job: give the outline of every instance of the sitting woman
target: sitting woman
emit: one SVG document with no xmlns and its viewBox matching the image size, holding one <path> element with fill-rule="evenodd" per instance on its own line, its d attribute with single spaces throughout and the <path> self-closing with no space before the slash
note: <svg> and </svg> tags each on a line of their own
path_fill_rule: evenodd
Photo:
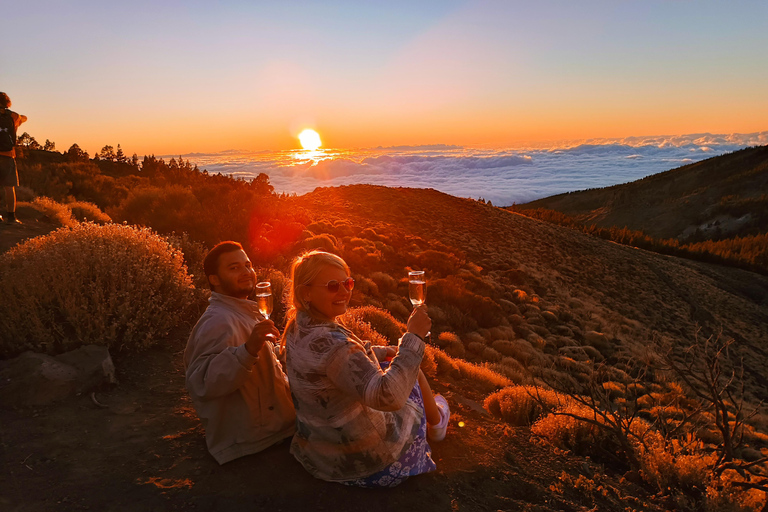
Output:
<svg viewBox="0 0 768 512">
<path fill-rule="evenodd" d="M 310 473 L 320 479 L 365 487 L 396 486 L 410 476 L 435 470 L 427 437 L 435 441 L 444 439 L 449 415 L 448 404 L 441 395 L 434 397 L 419 367 L 425 350 L 424 338 L 432 326 L 424 305 L 414 308 L 398 347 L 371 346 L 370 342 L 361 340 L 335 320 L 347 310 L 354 283 L 347 265 L 340 257 L 326 252 L 312 251 L 297 258 L 292 267 L 291 310 L 283 336 L 286 352 L 286 370 L 297 415 L 297 431 L 292 440 L 291 452 Z M 393 356 L 391 363 L 379 362 Z"/>
</svg>

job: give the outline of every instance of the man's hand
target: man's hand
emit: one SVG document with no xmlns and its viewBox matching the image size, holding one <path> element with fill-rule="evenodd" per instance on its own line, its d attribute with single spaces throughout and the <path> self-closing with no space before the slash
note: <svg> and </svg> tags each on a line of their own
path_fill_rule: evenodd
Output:
<svg viewBox="0 0 768 512">
<path fill-rule="evenodd" d="M 279 332 L 272 321 L 267 319 L 256 324 L 245 344 L 247 350 L 252 356 L 256 357 L 268 338 L 272 338 L 273 343 L 281 336 Z"/>
<path fill-rule="evenodd" d="M 409 318 L 407 324 L 407 331 L 417 335 L 423 340 L 431 330 L 432 321 L 431 320 L 427 313 L 427 306 L 423 304 L 414 309 Z"/>
</svg>

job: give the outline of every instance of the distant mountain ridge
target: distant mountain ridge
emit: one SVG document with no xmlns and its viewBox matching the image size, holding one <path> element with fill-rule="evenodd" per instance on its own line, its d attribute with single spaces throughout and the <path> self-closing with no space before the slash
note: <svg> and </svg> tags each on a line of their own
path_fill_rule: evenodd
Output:
<svg viewBox="0 0 768 512">
<path fill-rule="evenodd" d="M 629 183 L 556 195 L 517 206 L 516 210 L 546 209 L 560 212 L 583 224 L 601 227 L 626 227 L 633 230 L 640 230 L 655 238 L 677 238 L 683 241 L 697 241 L 768 232 L 768 146 L 758 146 L 715 157 L 657 174 Z"/>
</svg>

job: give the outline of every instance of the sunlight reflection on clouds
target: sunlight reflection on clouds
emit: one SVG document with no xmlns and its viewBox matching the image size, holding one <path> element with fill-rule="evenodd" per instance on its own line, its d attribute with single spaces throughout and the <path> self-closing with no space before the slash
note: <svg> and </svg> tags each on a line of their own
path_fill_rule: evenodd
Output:
<svg viewBox="0 0 768 512">
<path fill-rule="evenodd" d="M 697 134 L 669 137 L 630 137 L 622 139 L 596 139 L 563 143 L 551 146 L 509 149 L 482 149 L 443 145 L 427 146 L 405 146 L 352 150 L 333 150 L 261 152 L 245 152 L 229 151 L 213 154 L 182 155 L 211 173 L 217 172 L 247 179 L 262 173 L 268 174 L 276 192 L 303 194 L 320 187 L 363 183 L 390 186 L 433 188 L 456 196 L 489 199 L 499 206 L 525 202 L 563 192 L 623 183 L 748 146 L 768 144 L 768 132 L 723 135 Z"/>
</svg>

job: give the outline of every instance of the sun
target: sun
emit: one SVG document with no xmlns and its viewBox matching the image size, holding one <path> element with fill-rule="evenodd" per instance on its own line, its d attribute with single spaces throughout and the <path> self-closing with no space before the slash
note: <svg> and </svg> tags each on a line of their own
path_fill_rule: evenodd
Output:
<svg viewBox="0 0 768 512">
<path fill-rule="evenodd" d="M 322 144 L 319 134 L 315 131 L 311 129 L 306 129 L 298 135 L 301 145 L 303 149 L 312 151 L 320 147 Z"/>
</svg>

